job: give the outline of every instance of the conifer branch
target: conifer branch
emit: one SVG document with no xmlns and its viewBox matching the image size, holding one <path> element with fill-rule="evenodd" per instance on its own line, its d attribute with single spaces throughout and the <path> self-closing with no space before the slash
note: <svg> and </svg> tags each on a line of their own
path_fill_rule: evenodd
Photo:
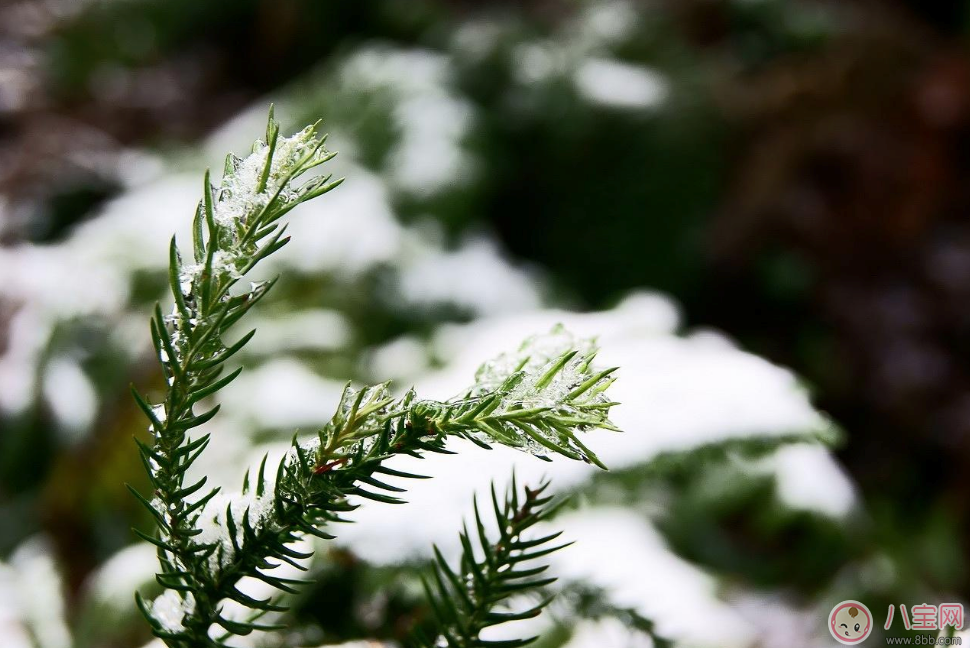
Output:
<svg viewBox="0 0 970 648">
<path fill-rule="evenodd" d="M 297 187 L 295 179 L 332 158 L 313 125 L 291 137 L 282 139 L 271 107 L 265 142 L 257 141 L 250 156 L 243 160 L 229 154 L 220 187 L 213 187 L 207 171 L 193 226 L 193 264 L 184 264 L 174 237 L 169 248 L 169 282 L 175 305 L 167 317 L 157 305 L 150 326 L 152 340 L 168 386 L 164 401 L 154 405 L 134 390 L 135 399 L 151 423 L 152 445 L 137 442 L 154 491 L 150 499 L 130 489 L 152 514 L 159 530 L 155 536 L 135 531 L 157 547 L 161 570 L 156 579 L 169 591 L 150 605 L 137 596 L 138 604 L 151 621 L 156 634 L 174 645 L 207 645 L 209 626 L 218 602 L 208 599 L 212 576 L 206 567 L 217 547 L 201 538 L 200 517 L 218 494 L 217 488 L 202 495 L 207 478 L 185 485 L 187 471 L 209 444 L 208 433 L 193 439 L 188 433 L 217 414 L 218 406 L 197 413 L 198 405 L 231 382 L 240 370 L 224 374 L 225 362 L 251 339 L 253 331 L 227 346 L 222 337 L 276 282 L 251 283 L 249 289 L 233 291 L 243 275 L 288 242 L 278 220 L 297 205 L 329 191 L 340 183 L 323 174 Z"/>
<path fill-rule="evenodd" d="M 257 141 L 250 156 L 243 160 L 229 155 L 221 185 L 213 188 L 207 173 L 193 228 L 193 264 L 184 264 L 174 238 L 170 248 L 170 283 L 175 306 L 168 317 L 157 306 L 149 328 L 167 385 L 165 400 L 154 405 L 135 391 L 135 398 L 150 422 L 151 444 L 137 442 L 154 491 L 151 499 L 131 490 L 152 514 L 158 528 L 156 534 L 136 533 L 157 547 L 161 569 L 156 579 L 167 590 L 151 603 L 135 595 L 155 634 L 173 648 L 215 648 L 229 637 L 278 627 L 262 620 L 285 609 L 276 600 L 251 598 L 236 586 L 243 577 L 256 578 L 283 592 L 293 592 L 300 582 L 275 576 L 273 569 L 284 562 L 298 568 L 309 555 L 292 549 L 293 543 L 306 535 L 332 539 L 328 529 L 356 507 L 349 497 L 399 504 L 402 488 L 385 482 L 386 478 L 423 478 L 383 466 L 391 456 L 447 453 L 446 437 L 461 436 L 482 445 L 501 443 L 543 456 L 549 451 L 603 466 L 576 434 L 598 427 L 615 429 L 607 415 L 612 403 L 605 394 L 614 370 L 599 371 L 592 366 L 596 350 L 592 342 L 577 340 L 558 327 L 548 336 L 530 339 L 516 354 L 504 355 L 480 368 L 473 386 L 449 402 L 418 400 L 412 390 L 399 400 L 391 397 L 387 383 L 361 389 L 346 387 L 334 416 L 312 440 L 293 440 L 291 451 L 268 476 L 265 458 L 256 476 L 245 475 L 241 492 L 231 495 L 206 487 L 206 478 L 186 484 L 186 473 L 210 443 L 208 433 L 193 437 L 188 433 L 217 415 L 218 405 L 200 412 L 195 408 L 231 382 L 241 369 L 224 374 L 226 362 L 253 337 L 254 330 L 228 345 L 222 337 L 276 282 L 253 284 L 247 291 L 233 289 L 255 265 L 287 243 L 278 220 L 297 205 L 329 191 L 338 184 L 325 174 L 296 187 L 296 178 L 332 158 L 312 126 L 291 137 L 281 137 L 271 111 L 265 142 Z M 252 612 L 247 620 L 228 618 L 225 601 L 235 601 Z"/>
<path fill-rule="evenodd" d="M 552 598 L 547 597 L 524 610 L 508 611 L 508 600 L 521 595 L 538 593 L 557 579 L 544 576 L 547 565 L 525 566 L 572 543 L 549 545 L 561 536 L 562 531 L 530 539 L 524 537 L 525 532 L 537 524 L 552 517 L 565 500 L 551 504 L 553 498 L 543 495 L 549 484 L 545 481 L 534 490 L 525 486 L 520 497 L 514 476 L 510 486 L 501 503 L 493 486 L 491 492 L 492 507 L 496 520 L 497 538 L 490 539 L 476 500 L 474 508 L 475 528 L 470 534 L 466 524 L 460 535 L 463 550 L 457 570 L 453 570 L 436 546 L 433 579 L 424 579 L 426 595 L 434 613 L 436 628 L 432 639 L 426 632 L 416 632 L 410 643 L 415 648 L 514 648 L 532 643 L 537 637 L 493 641 L 482 639 L 480 635 L 485 628 L 508 622 L 538 616 Z"/>
</svg>

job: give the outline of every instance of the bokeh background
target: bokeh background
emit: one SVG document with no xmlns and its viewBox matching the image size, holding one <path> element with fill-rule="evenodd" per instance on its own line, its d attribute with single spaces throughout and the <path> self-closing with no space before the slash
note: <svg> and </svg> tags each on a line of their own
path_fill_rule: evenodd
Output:
<svg viewBox="0 0 970 648">
<path fill-rule="evenodd" d="M 130 648 L 150 641 L 131 591 L 152 592 L 153 555 L 129 530 L 151 524 L 123 483 L 146 484 L 131 436 L 146 434 L 127 385 L 157 394 L 161 386 L 147 335 L 148 312 L 165 294 L 166 245 L 172 232 L 185 232 L 201 190 L 201 172 L 260 136 L 270 101 L 289 131 L 322 118 L 344 186 L 293 214 L 293 241 L 265 272 L 285 276 L 255 317 L 259 332 L 242 360 L 249 370 L 226 393 L 205 470 L 216 484 L 237 485 L 244 467 L 327 419 L 345 380 L 416 385 L 428 396 L 447 397 L 469 382 L 477 362 L 559 322 L 602 339 L 604 361 L 622 366 L 616 420 L 626 432 L 588 441 L 614 469 L 608 474 L 473 448 L 423 469 L 437 477 L 416 489 L 407 508 L 369 506 L 313 561 L 314 584 L 298 598 L 284 638 L 294 646 L 398 639 L 427 613 L 416 583 L 432 542 L 451 544 L 474 490 L 508 478 L 510 462 L 526 477 L 552 476 L 559 491 L 576 497 L 560 524 L 576 542 L 554 565 L 566 591 L 539 624 L 545 646 L 830 646 L 823 619 L 840 599 L 861 599 L 883 624 L 887 605 L 969 601 L 970 461 L 970 5 L 965 2 L 758 0 L 465 0 L 9 0 L 0 6 L 0 646 Z"/>
</svg>

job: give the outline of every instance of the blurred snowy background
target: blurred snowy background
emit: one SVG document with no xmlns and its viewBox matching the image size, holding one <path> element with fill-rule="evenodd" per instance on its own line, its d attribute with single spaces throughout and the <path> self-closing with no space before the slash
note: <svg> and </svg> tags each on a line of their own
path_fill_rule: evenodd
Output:
<svg viewBox="0 0 970 648">
<path fill-rule="evenodd" d="M 746 0 L 532 2 L 358 1 L 21 0 L 0 6 L 0 641 L 2 648 L 136 648 L 150 640 L 131 593 L 153 593 L 154 552 L 129 531 L 151 523 L 123 485 L 146 483 L 130 436 L 146 433 L 127 386 L 159 392 L 146 321 L 156 300 L 165 299 L 168 238 L 186 238 L 206 168 L 220 169 L 226 151 L 243 152 L 262 131 L 269 102 L 289 131 L 323 118 L 341 188 L 292 213 L 292 242 L 260 272 L 284 278 L 252 317 L 258 332 L 242 360 L 247 369 L 225 394 L 202 469 L 216 485 L 237 486 L 246 466 L 283 453 L 294 430 L 310 432 L 330 417 L 345 380 L 393 382 L 444 399 L 470 380 L 478 363 L 560 322 L 578 334 L 599 336 L 604 364 L 621 366 L 614 420 L 625 433 L 599 432 L 588 441 L 612 471 L 471 447 L 418 468 L 436 478 L 412 485 L 407 507 L 366 505 L 313 560 L 314 584 L 297 597 L 286 640 L 306 647 L 372 638 L 394 642 L 425 612 L 417 579 L 434 543 L 454 551 L 461 519 L 490 482 L 549 478 L 575 502 L 557 521 L 576 544 L 554 557 L 564 596 L 540 621 L 544 646 L 623 648 L 654 645 L 643 623 L 677 646 L 830 646 L 823 620 L 835 601 L 863 600 L 880 617 L 887 604 L 966 600 L 969 501 L 961 474 L 970 461 L 970 227 L 966 221 L 970 78 L 962 15 L 903 3 Z"/>
</svg>

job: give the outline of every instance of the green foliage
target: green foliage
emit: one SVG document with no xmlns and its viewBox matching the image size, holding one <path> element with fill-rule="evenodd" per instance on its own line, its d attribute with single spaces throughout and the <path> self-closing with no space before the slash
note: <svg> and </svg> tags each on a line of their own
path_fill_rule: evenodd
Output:
<svg viewBox="0 0 970 648">
<path fill-rule="evenodd" d="M 152 445 L 138 444 L 156 496 L 151 501 L 131 489 L 153 515 L 158 527 L 158 535 L 138 534 L 157 546 L 162 570 L 157 579 L 161 585 L 179 594 L 151 607 L 139 597 L 139 606 L 148 614 L 157 635 L 170 640 L 173 645 L 192 645 L 190 637 L 207 638 L 211 622 L 221 622 L 231 630 L 242 630 L 219 615 L 218 605 L 230 579 L 256 570 L 245 560 L 223 562 L 227 548 L 200 539 L 199 519 L 219 489 L 192 500 L 205 487 L 206 477 L 186 486 L 186 473 L 209 444 L 208 433 L 192 439 L 188 432 L 214 417 L 219 406 L 198 413 L 194 408 L 238 377 L 239 369 L 224 375 L 225 363 L 252 338 L 253 330 L 231 345 L 223 344 L 222 335 L 271 289 L 273 282 L 251 284 L 248 290 L 232 292 L 242 276 L 288 241 L 278 222 L 290 209 L 339 185 L 324 174 L 296 187 L 294 180 L 332 158 L 312 125 L 291 138 L 279 138 L 279 125 L 270 113 L 265 142 L 257 141 L 250 156 L 244 160 L 228 155 L 221 187 L 213 187 L 207 172 L 193 227 L 193 264 L 184 265 L 174 237 L 170 246 L 169 280 L 175 304 L 171 315 L 165 316 L 157 305 L 151 323 L 151 337 L 168 385 L 165 402 L 153 405 L 135 392 L 135 398 L 151 423 Z M 227 570 L 225 574 L 212 572 L 208 567 L 217 553 L 215 562 Z M 247 520 L 242 529 L 246 538 L 253 532 Z M 228 512 L 227 525 L 234 522 Z M 284 531 L 276 540 L 287 538 Z"/>
<path fill-rule="evenodd" d="M 520 498 L 514 476 L 508 491 L 500 503 L 493 485 L 491 493 L 492 506 L 496 521 L 497 539 L 490 539 L 476 500 L 475 505 L 475 531 L 470 533 L 466 525 L 460 535 L 463 550 L 458 570 L 453 570 L 436 546 L 433 581 L 425 580 L 424 585 L 436 619 L 436 633 L 432 639 L 427 633 L 416 634 L 412 641 L 412 646 L 432 648 L 467 648 L 480 647 L 513 648 L 530 644 L 538 638 L 488 641 L 479 636 L 485 628 L 508 622 L 536 617 L 550 601 L 548 597 L 521 611 L 503 611 L 510 599 L 524 593 L 535 592 L 557 580 L 543 575 L 548 565 L 526 566 L 533 561 L 563 548 L 569 544 L 548 545 L 563 533 L 557 532 L 528 540 L 522 535 L 535 525 L 552 517 L 563 501 L 551 504 L 553 497 L 542 497 L 549 484 L 543 483 L 533 490 L 525 486 Z"/>
<path fill-rule="evenodd" d="M 616 404 L 604 395 L 614 379 L 615 368 L 596 371 L 591 366 L 597 351 L 592 341 L 576 340 L 559 325 L 548 334 L 527 339 L 516 353 L 502 355 L 482 365 L 476 374 L 476 383 L 460 399 L 444 404 L 423 403 L 415 408 L 414 419 L 446 434 L 458 434 L 484 446 L 484 439 L 531 451 L 541 456 L 549 451 L 605 468 L 593 452 L 580 441 L 574 431 L 584 431 L 594 428 L 618 430 L 607 418 L 608 409 Z"/>
<path fill-rule="evenodd" d="M 612 403 L 605 394 L 614 373 L 591 366 L 597 350 L 591 342 L 576 340 L 559 327 L 548 336 L 530 339 L 516 354 L 503 355 L 479 369 L 475 384 L 457 398 L 446 402 L 419 400 L 412 390 L 399 399 L 392 398 L 387 383 L 360 389 L 347 386 L 334 415 L 309 442 L 294 438 L 291 450 L 268 479 L 265 459 L 253 479 L 247 473 L 240 493 L 225 496 L 218 488 L 206 490 L 206 477 L 187 484 L 187 472 L 209 444 L 209 434 L 190 436 L 190 432 L 216 416 L 219 405 L 196 411 L 208 398 L 230 383 L 242 369 L 224 373 L 226 362 L 254 336 L 254 330 L 229 345 L 222 338 L 274 284 L 276 280 L 233 291 L 244 274 L 288 242 L 278 220 L 294 207 L 339 185 L 323 174 L 297 186 L 295 179 L 332 158 L 312 126 L 289 138 L 283 137 L 271 112 L 264 142 L 258 140 L 245 160 L 229 155 L 220 187 L 215 188 L 207 175 L 193 230 L 193 264 L 184 264 L 174 238 L 171 244 L 169 278 L 175 306 L 168 317 L 156 306 L 150 332 L 168 387 L 164 401 L 153 405 L 136 392 L 135 397 L 151 424 L 152 444 L 138 443 L 155 495 L 150 499 L 131 489 L 156 520 L 157 534 L 137 533 L 157 547 L 161 569 L 156 579 L 167 590 L 152 602 L 136 597 L 155 634 L 173 648 L 219 647 L 232 636 L 281 627 L 261 620 L 265 615 L 286 610 L 277 600 L 251 598 L 236 586 L 248 576 L 291 594 L 300 582 L 275 576 L 272 570 L 283 562 L 303 570 L 300 561 L 310 556 L 291 547 L 301 536 L 334 537 L 325 530 L 355 508 L 352 497 L 397 504 L 404 489 L 381 480 L 388 478 L 422 478 L 383 465 L 391 456 L 450 452 L 445 447 L 447 436 L 461 436 L 485 447 L 496 442 L 544 456 L 548 451 L 602 466 L 576 434 L 598 427 L 615 429 L 607 416 Z M 537 500 L 539 492 L 528 492 L 521 511 L 514 496 L 504 512 L 515 511 L 513 538 L 542 516 L 532 511 L 547 500 Z M 245 619 L 233 618 L 224 611 L 227 599 L 251 611 Z M 522 589 L 541 586 L 545 581 L 521 581 Z M 488 588 L 486 602 L 494 603 L 495 590 Z M 476 625 L 495 619 L 486 614 Z M 503 560 L 513 561 L 506 548 Z"/>
</svg>

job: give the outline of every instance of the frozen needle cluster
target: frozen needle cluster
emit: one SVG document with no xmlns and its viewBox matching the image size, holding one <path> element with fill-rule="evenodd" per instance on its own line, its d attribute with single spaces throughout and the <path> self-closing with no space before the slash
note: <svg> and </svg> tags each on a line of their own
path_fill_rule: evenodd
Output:
<svg viewBox="0 0 970 648">
<path fill-rule="evenodd" d="M 482 365 L 476 373 L 476 382 L 463 396 L 443 404 L 425 403 L 420 412 L 436 429 L 459 434 L 481 445 L 494 441 L 522 449 L 544 458 L 551 452 L 605 467 L 576 434 L 595 428 L 617 430 L 608 417 L 609 410 L 615 403 L 607 396 L 607 389 L 613 383 L 615 368 L 599 369 L 593 364 L 598 350 L 593 340 L 576 338 L 558 324 L 548 334 L 531 337 L 514 353 L 505 353 Z"/>
</svg>

